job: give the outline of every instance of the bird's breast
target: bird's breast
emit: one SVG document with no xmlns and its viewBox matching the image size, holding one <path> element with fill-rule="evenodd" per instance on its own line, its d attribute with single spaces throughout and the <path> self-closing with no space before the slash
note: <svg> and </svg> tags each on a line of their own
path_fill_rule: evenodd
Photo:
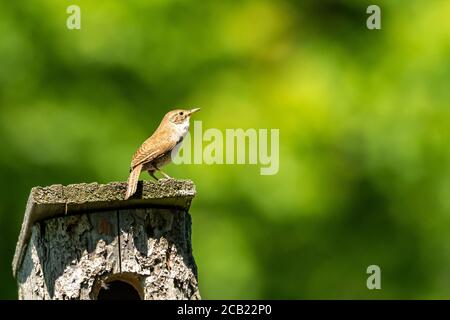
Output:
<svg viewBox="0 0 450 320">
<path fill-rule="evenodd" d="M 182 138 L 188 133 L 189 129 L 189 123 L 183 123 L 175 126 L 175 131 L 178 138 Z"/>
<path fill-rule="evenodd" d="M 182 140 L 184 139 L 180 139 L 180 141 L 176 144 L 174 148 L 173 147 L 172 155 L 175 156 L 177 155 L 182 143 Z"/>
</svg>

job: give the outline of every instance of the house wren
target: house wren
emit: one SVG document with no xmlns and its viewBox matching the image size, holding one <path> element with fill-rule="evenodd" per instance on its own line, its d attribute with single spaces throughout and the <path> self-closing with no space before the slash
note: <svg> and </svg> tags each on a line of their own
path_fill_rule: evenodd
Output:
<svg viewBox="0 0 450 320">
<path fill-rule="evenodd" d="M 156 131 L 143 143 L 135 153 L 132 159 L 130 173 L 128 180 L 128 185 L 125 199 L 131 197 L 136 191 L 139 176 L 142 170 L 147 171 L 154 178 L 158 180 L 154 174 L 158 171 L 167 178 L 171 178 L 167 174 L 161 171 L 161 167 L 171 162 L 172 153 L 174 156 L 180 147 L 183 139 L 189 129 L 190 116 L 201 109 L 199 108 L 188 110 L 177 109 L 169 112 L 165 115 Z"/>
</svg>

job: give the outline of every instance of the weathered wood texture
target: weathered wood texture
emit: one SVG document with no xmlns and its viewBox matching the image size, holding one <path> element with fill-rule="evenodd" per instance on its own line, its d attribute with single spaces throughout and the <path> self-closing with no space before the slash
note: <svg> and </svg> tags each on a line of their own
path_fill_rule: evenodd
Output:
<svg viewBox="0 0 450 320">
<path fill-rule="evenodd" d="M 108 287 L 109 282 L 119 280 L 129 284 L 137 291 L 142 299 L 200 299 L 197 281 L 197 272 L 191 245 L 191 218 L 187 210 L 196 191 L 191 185 L 187 191 L 185 186 L 179 185 L 179 194 L 171 194 L 173 201 L 159 193 L 167 202 L 163 205 L 156 205 L 150 202 L 139 206 L 113 205 L 109 207 L 104 203 L 100 212 L 97 203 L 95 212 L 76 210 L 75 214 L 35 220 L 30 228 L 28 240 L 21 248 L 26 248 L 23 253 L 18 253 L 22 257 L 16 265 L 16 275 L 19 286 L 19 299 L 96 299 L 100 291 Z M 83 204 L 85 209 L 90 207 L 86 200 Z M 177 183 L 173 181 L 159 183 Z M 158 188 L 158 184 L 154 184 L 153 188 Z M 121 202 L 133 202 L 133 199 Z M 72 203 L 72 207 L 76 208 L 76 203 Z M 27 216 L 33 216 L 32 210 Z"/>
</svg>

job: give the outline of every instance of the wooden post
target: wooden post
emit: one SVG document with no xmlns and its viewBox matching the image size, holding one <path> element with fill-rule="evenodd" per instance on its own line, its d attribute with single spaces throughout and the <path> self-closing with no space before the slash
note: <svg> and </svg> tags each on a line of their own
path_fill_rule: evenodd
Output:
<svg viewBox="0 0 450 320">
<path fill-rule="evenodd" d="M 20 299 L 200 299 L 197 280 L 197 272 L 191 246 L 191 218 L 188 210 L 195 193 L 195 185 L 190 180 L 161 180 L 155 183 L 140 182 L 136 193 L 130 200 L 124 200 L 126 182 L 120 182 L 103 185 L 95 183 L 89 184 L 59 185 L 32 188 L 29 199 L 13 262 L 13 272 L 18 282 Z"/>
</svg>

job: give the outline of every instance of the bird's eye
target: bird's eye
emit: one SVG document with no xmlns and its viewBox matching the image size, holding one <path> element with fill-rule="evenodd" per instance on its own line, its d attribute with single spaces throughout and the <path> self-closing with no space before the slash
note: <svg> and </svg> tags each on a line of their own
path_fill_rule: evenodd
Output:
<svg viewBox="0 0 450 320">
<path fill-rule="evenodd" d="M 179 112 L 179 115 L 183 115 L 183 112 Z"/>
</svg>

